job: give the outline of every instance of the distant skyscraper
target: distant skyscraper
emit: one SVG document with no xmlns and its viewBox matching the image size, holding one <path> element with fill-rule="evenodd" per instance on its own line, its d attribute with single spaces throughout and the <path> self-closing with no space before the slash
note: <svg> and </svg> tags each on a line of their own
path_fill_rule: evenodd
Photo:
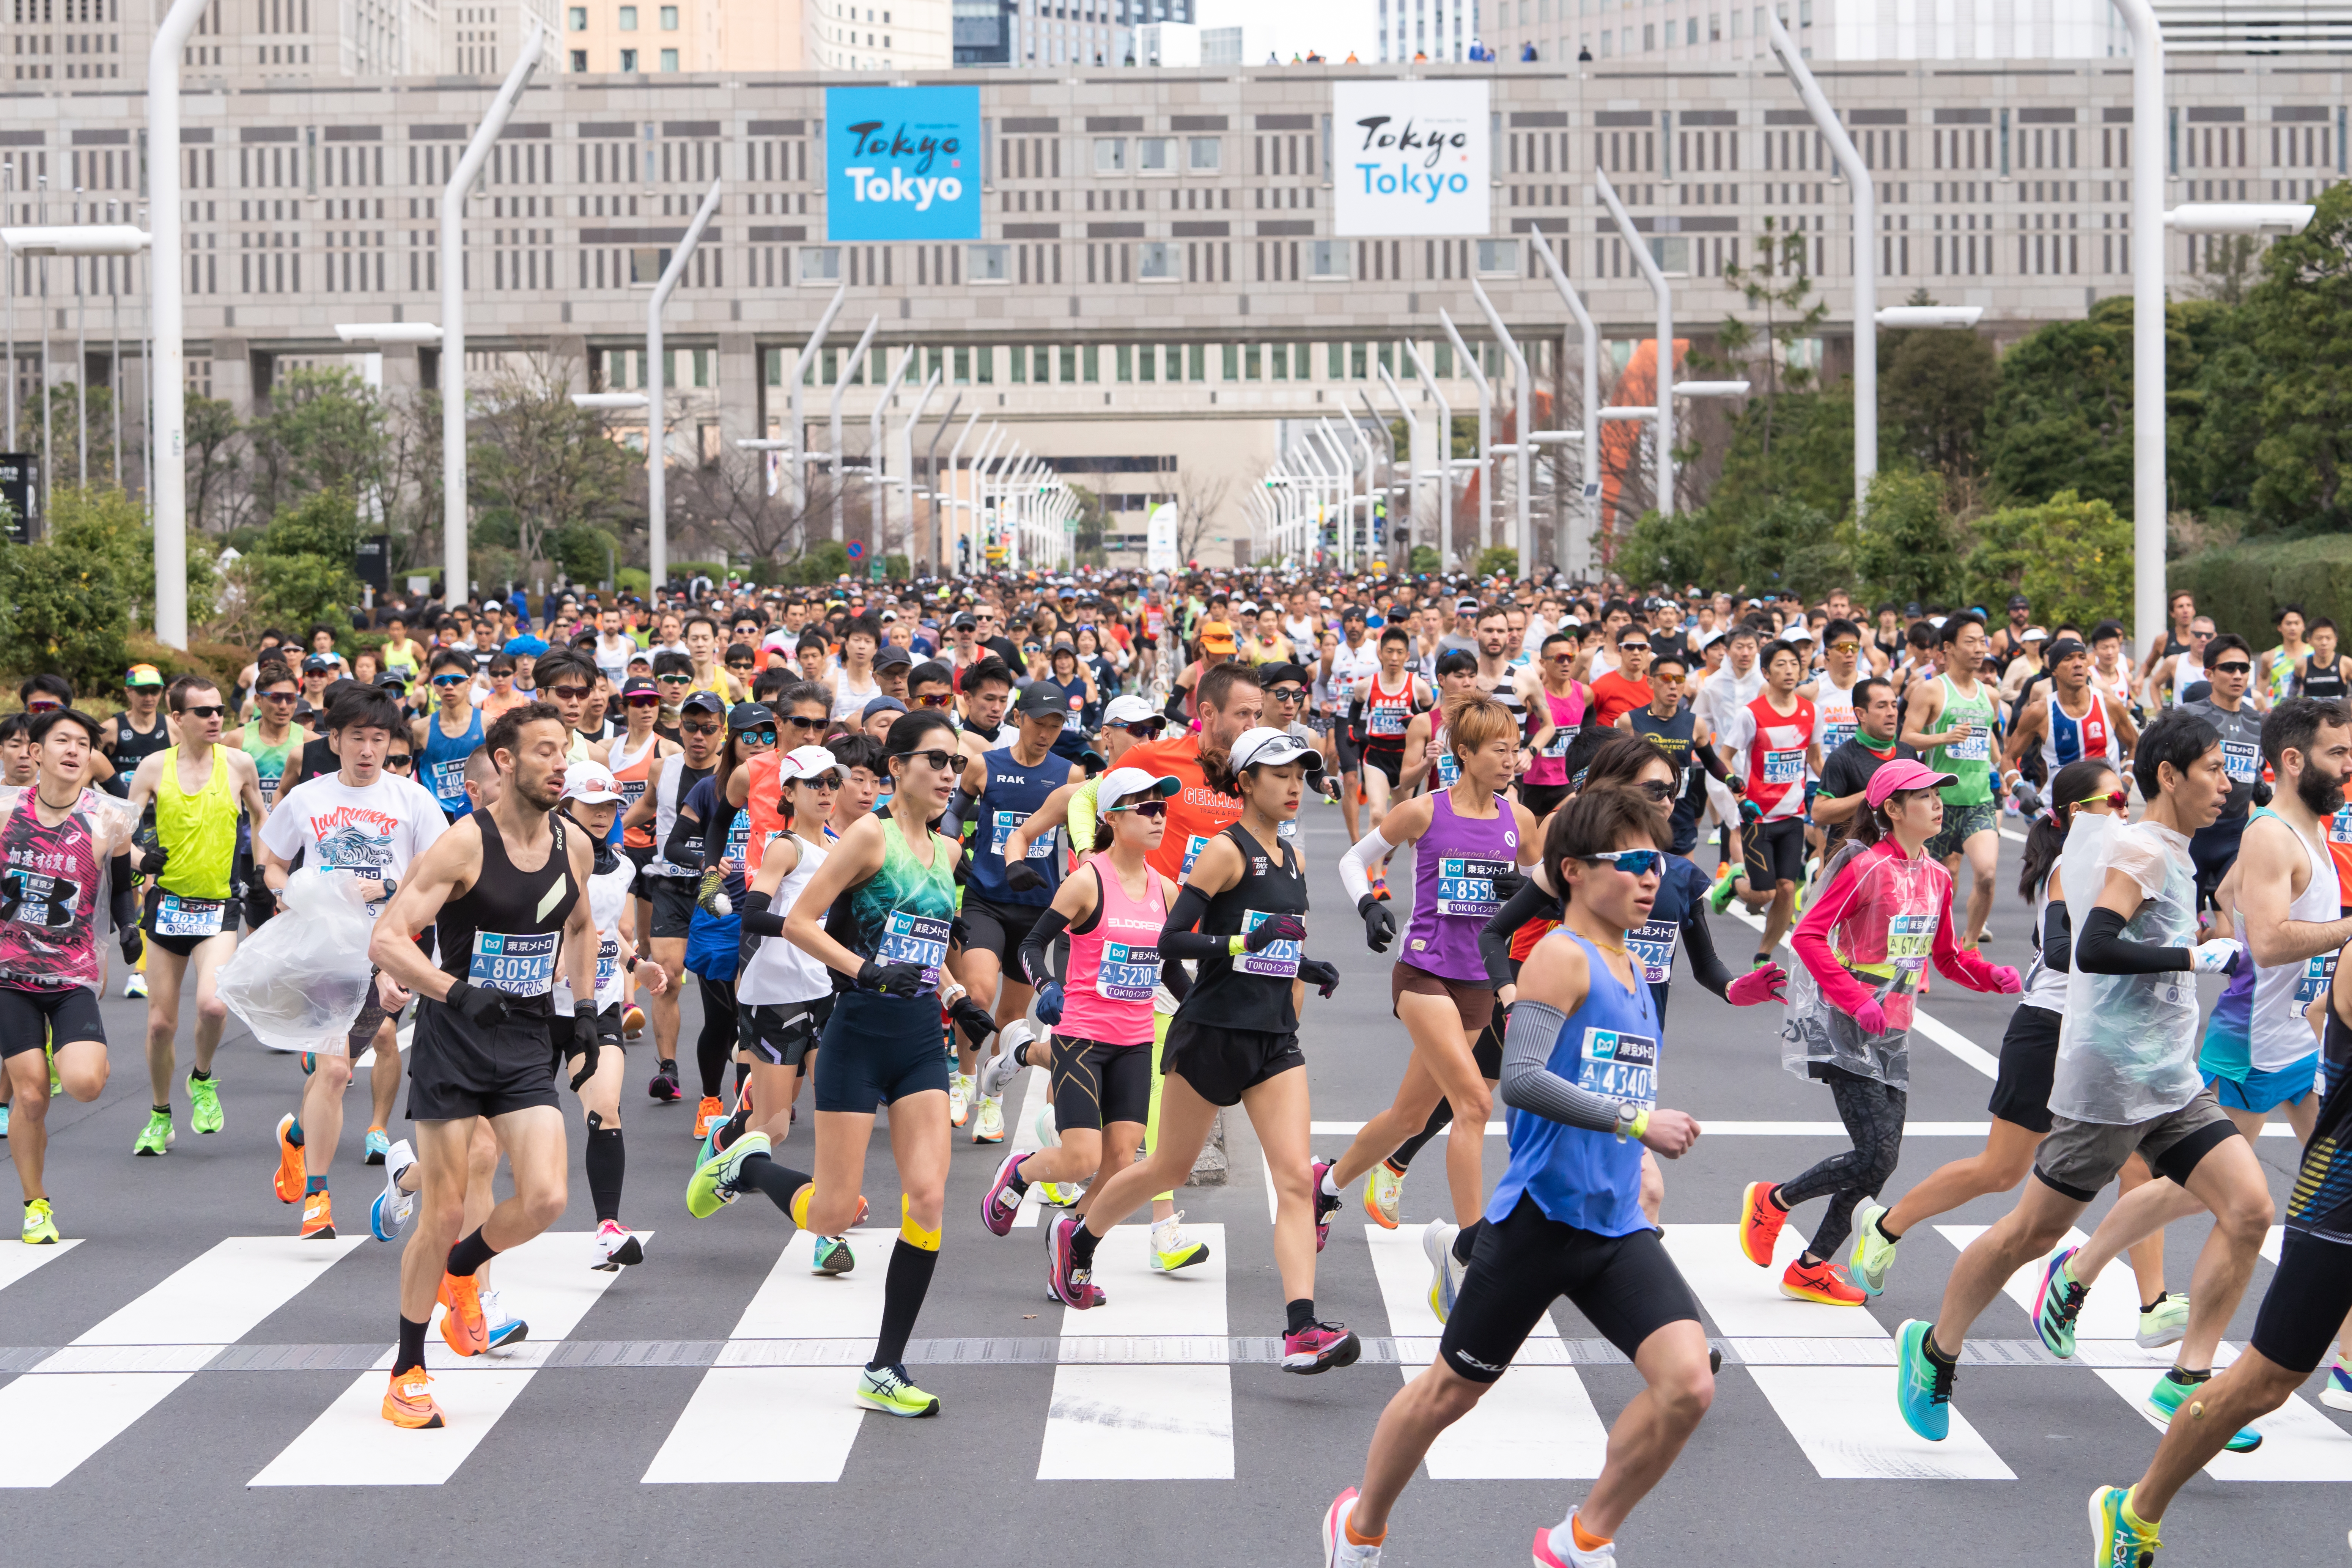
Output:
<svg viewBox="0 0 2352 1568">
<path fill-rule="evenodd" d="M 1244 29 L 1239 26 L 1202 28 L 1201 36 L 1202 47 L 1202 63 L 1204 67 L 1218 66 L 1237 66 L 1243 62 Z"/>
</svg>

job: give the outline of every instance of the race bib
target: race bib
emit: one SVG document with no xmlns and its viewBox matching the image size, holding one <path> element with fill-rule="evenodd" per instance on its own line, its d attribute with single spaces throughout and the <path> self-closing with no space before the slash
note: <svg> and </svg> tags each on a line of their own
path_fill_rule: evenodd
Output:
<svg viewBox="0 0 2352 1568">
<path fill-rule="evenodd" d="M 1471 857 L 1441 857 L 1435 905 L 1438 915 L 1486 920 L 1500 910 L 1500 900 L 1496 889 L 1496 879 L 1509 870 L 1508 863 L 1502 860 Z"/>
<path fill-rule="evenodd" d="M 71 879 L 11 868 L 0 876 L 0 918 L 22 924 L 53 930 L 73 926 L 79 911 L 80 885 Z"/>
<path fill-rule="evenodd" d="M 1925 969 L 1939 919 L 1936 914 L 1896 915 L 1890 918 L 1886 939 L 1887 961 L 1897 969 L 1916 974 Z"/>
<path fill-rule="evenodd" d="M 1097 964 L 1096 990 L 1099 995 L 1108 1000 L 1130 1002 L 1151 999 L 1157 987 L 1161 966 L 1157 947 L 1107 940 L 1102 946 Z"/>
<path fill-rule="evenodd" d="M 1234 958 L 1234 967 L 1240 973 L 1286 979 L 1296 979 L 1303 953 L 1303 942 L 1284 940 L 1271 942 L 1260 952 L 1244 952 Z M 1270 917 L 1264 911 L 1244 910 L 1242 931 L 1246 934 Z"/>
<path fill-rule="evenodd" d="M 154 913 L 153 931 L 157 936 L 201 938 L 218 934 L 223 929 L 225 901 L 182 898 L 178 895 L 166 892 L 159 897 Z"/>
<path fill-rule="evenodd" d="M 623 798 L 623 815 L 644 796 L 646 787 L 646 781 L 642 779 L 618 781 L 619 792 Z"/>
<path fill-rule="evenodd" d="M 1538 754 L 1546 757 L 1564 759 L 1576 731 L 1575 726 L 1556 726 L 1553 732 L 1553 739 L 1538 749 Z"/>
<path fill-rule="evenodd" d="M 1652 985 L 1665 984 L 1671 980 L 1674 962 L 1679 941 L 1680 926 L 1677 922 L 1653 920 L 1627 934 L 1628 952 L 1641 968 L 1643 980 Z"/>
<path fill-rule="evenodd" d="M 997 811 L 992 814 L 991 851 L 1001 858 L 1013 832 L 1026 821 L 1030 814 L 1018 811 Z M 1057 845 L 1059 828 L 1047 828 L 1029 845 L 1026 858 L 1033 859 L 1051 858 Z"/>
<path fill-rule="evenodd" d="M 1588 1026 L 1582 1038 L 1578 1074 L 1578 1087 L 1611 1100 L 1654 1109 L 1657 1040 L 1620 1031 Z"/>
<path fill-rule="evenodd" d="M 492 986 L 510 995 L 528 998 L 550 994 L 560 932 L 514 934 L 478 931 L 469 962 L 468 981 L 473 984 Z"/>
<path fill-rule="evenodd" d="M 922 966 L 922 984 L 925 993 L 936 991 L 940 970 L 946 958 L 951 926 L 950 919 L 891 910 L 876 957 L 877 962 L 885 964 L 910 963 Z"/>
<path fill-rule="evenodd" d="M 2328 838 L 2331 843 L 2343 844 L 2352 844 L 2352 805 L 2348 805 L 2335 813 L 2329 819 Z"/>
<path fill-rule="evenodd" d="M 1450 788 L 1459 780 L 1459 759 L 1448 749 L 1437 754 L 1435 766 L 1440 788 Z"/>
<path fill-rule="evenodd" d="M 1802 750 L 1791 751 L 1769 751 L 1763 753 L 1763 776 L 1765 784 L 1774 785 L 1788 785 L 1801 783 L 1804 777 L 1805 753 Z"/>
<path fill-rule="evenodd" d="M 739 811 L 733 816 L 726 837 L 724 858 L 734 862 L 740 866 L 743 864 L 748 849 L 751 827 L 749 813 Z"/>
<path fill-rule="evenodd" d="M 2223 750 L 2226 773 L 2233 784 L 2252 784 L 2258 778 L 2260 763 L 2259 742 L 2252 741 L 2224 740 Z"/>
<path fill-rule="evenodd" d="M 1277 838 L 1294 840 L 1297 838 L 1299 830 L 1297 819 L 1293 818 L 1280 822 L 1277 826 Z"/>
<path fill-rule="evenodd" d="M 2305 962 L 2304 973 L 2298 979 L 2294 995 L 2294 1004 L 2298 1011 L 2306 1009 L 2311 1002 L 2327 991 L 2332 983 L 2338 954 L 2334 952 L 2310 956 Z"/>
<path fill-rule="evenodd" d="M 600 994 L 610 986 L 618 970 L 618 942 L 616 937 L 607 937 L 601 940 L 598 946 L 594 986 Z"/>
<path fill-rule="evenodd" d="M 1853 739 L 1858 731 L 1854 723 L 1832 723 L 1825 727 L 1821 743 L 1825 755 Z"/>
<path fill-rule="evenodd" d="M 430 764 L 431 789 L 437 799 L 447 801 L 458 801 L 466 798 L 463 781 L 466 758 L 439 761 Z"/>
<path fill-rule="evenodd" d="M 1368 732 L 1370 736 L 1387 738 L 1402 738 L 1409 724 L 1409 716 L 1402 708 L 1383 706 L 1372 708 L 1368 716 Z"/>
<path fill-rule="evenodd" d="M 1187 839 L 1180 878 L 1188 877 L 1199 855 L 1210 840 L 1206 836 L 1190 835 Z"/>
<path fill-rule="evenodd" d="M 258 776 L 258 784 L 267 805 L 274 807 L 276 795 L 282 782 L 282 770 L 279 773 Z"/>
<path fill-rule="evenodd" d="M 1989 762 L 1991 734 L 1988 726 L 1979 723 L 1973 726 L 1969 735 L 1950 747 L 1948 753 L 1954 761 L 1975 762 Z"/>
</svg>

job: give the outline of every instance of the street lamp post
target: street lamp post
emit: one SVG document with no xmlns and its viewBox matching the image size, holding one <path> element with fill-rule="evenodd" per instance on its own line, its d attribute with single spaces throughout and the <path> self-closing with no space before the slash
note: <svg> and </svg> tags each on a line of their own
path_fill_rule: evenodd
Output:
<svg viewBox="0 0 2352 1568">
<path fill-rule="evenodd" d="M 544 45 L 544 30 L 534 19 L 514 63 L 458 161 L 444 190 L 439 215 L 439 261 L 444 342 L 440 368 L 442 399 L 444 491 L 445 601 L 450 603 L 469 594 L 464 236 L 465 201 L 537 66 Z M 165 365 L 161 379 L 175 386 L 182 371 L 179 366 Z M 163 202 L 159 189 L 155 205 L 160 216 Z M 177 322 L 173 333 L 176 352 Z"/>
<path fill-rule="evenodd" d="M 1673 479 L 1673 400 L 1674 314 L 1670 288 L 1652 252 L 1629 217 L 1605 172 L 1595 168 L 1596 187 L 1621 236 L 1653 289 L 1656 313 L 1654 468 L 1655 505 L 1662 516 L 1672 516 L 1675 503 Z"/>
<path fill-rule="evenodd" d="M 1408 435 L 1405 467 L 1406 479 L 1404 509 L 1408 528 L 1416 515 L 1420 471 L 1417 449 L 1420 444 L 1420 422 L 1387 366 L 1376 363 L 1375 367 L 1407 426 Z M 1346 533 L 1342 562 L 1343 570 L 1353 571 L 1353 533 Z M 1393 527 L 1398 520 L 1391 516 L 1390 521 Z"/>
<path fill-rule="evenodd" d="M 1492 387 L 1474 352 L 1466 345 L 1446 310 L 1438 310 L 1439 321 L 1478 395 L 1476 453 L 1473 460 L 1479 486 L 1478 534 L 1481 551 L 1491 543 L 1494 501 L 1489 447 L 1492 442 Z M 1451 565 L 1450 555 L 1445 563 Z"/>
<path fill-rule="evenodd" d="M 840 282 L 792 367 L 787 393 L 789 458 L 787 467 L 800 543 L 805 550 L 807 536 L 805 511 L 807 501 L 803 452 L 804 433 L 802 413 L 802 391 L 813 363 L 845 298 L 847 283 Z"/>
<path fill-rule="evenodd" d="M 715 177 L 664 270 L 647 303 L 645 382 L 647 405 L 648 572 L 650 585 L 658 592 L 667 580 L 668 542 L 667 526 L 667 396 L 663 312 L 720 200 L 721 181 Z"/>
<path fill-rule="evenodd" d="M 1515 460 L 1515 546 L 1519 557 L 1519 569 L 1532 576 L 1535 564 L 1531 523 L 1532 479 L 1532 381 L 1526 359 L 1483 287 L 1474 278 L 1471 289 L 1513 368 L 1516 384 L 1516 426 L 1518 437 L 1510 449 Z"/>
<path fill-rule="evenodd" d="M 914 432 L 919 426 L 931 395 L 940 383 L 940 371 L 936 365 L 922 386 L 901 431 L 906 449 L 906 459 L 899 481 L 904 505 L 910 570 L 919 558 L 915 542 L 913 500 L 915 468 L 913 447 Z M 908 353 L 910 359 L 915 352 L 910 346 Z"/>
<path fill-rule="evenodd" d="M 1578 324 L 1581 337 L 1580 397 L 1582 435 L 1580 460 L 1580 509 L 1581 525 L 1572 532 L 1568 548 L 1568 568 L 1571 580 L 1589 574 L 1593 566 L 1594 542 L 1598 532 L 1600 438 L 1598 374 L 1599 339 L 1596 322 L 1570 280 L 1546 237 L 1538 230 L 1532 234 L 1533 244 L 1564 303 Z"/>
<path fill-rule="evenodd" d="M 1439 437 L 1437 443 L 1437 468 L 1441 494 L 1439 550 L 1442 563 L 1450 563 L 1454 556 L 1452 537 L 1454 508 L 1452 489 L 1453 460 L 1452 457 L 1453 413 L 1435 377 L 1432 373 L 1415 343 L 1408 338 L 1402 345 L 1416 373 L 1439 409 Z"/>
<path fill-rule="evenodd" d="M 185 476 L 184 467 L 185 378 L 182 270 L 184 211 L 181 136 L 181 70 L 186 45 L 210 0 L 172 0 L 151 47 L 148 72 L 148 174 L 155 263 L 150 265 L 150 319 L 157 350 L 150 373 L 152 405 L 150 468 L 155 576 L 154 631 L 160 643 L 184 650 L 187 645 Z M 12 341 L 10 347 L 10 441 L 16 438 L 15 390 L 17 374 Z M 43 452 L 44 483 L 49 454 Z"/>
<path fill-rule="evenodd" d="M 887 488 L 885 477 L 883 434 L 884 416 L 915 360 L 917 351 L 911 345 L 903 350 L 897 370 L 892 374 L 869 415 L 869 456 L 867 470 L 868 503 L 871 541 L 868 546 L 877 560 L 883 555 L 887 521 Z"/>
<path fill-rule="evenodd" d="M 830 509 L 830 533 L 835 542 L 843 540 L 845 479 L 843 447 L 842 403 L 851 378 L 862 371 L 868 348 L 878 329 L 878 313 L 871 319 L 847 358 L 843 363 L 830 395 L 829 428 L 833 492 Z"/>
</svg>

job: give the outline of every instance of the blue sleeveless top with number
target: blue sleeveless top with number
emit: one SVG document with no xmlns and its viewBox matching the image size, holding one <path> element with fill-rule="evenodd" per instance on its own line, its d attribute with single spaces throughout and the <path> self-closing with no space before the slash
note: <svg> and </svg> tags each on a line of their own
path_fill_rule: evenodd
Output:
<svg viewBox="0 0 2352 1568">
<path fill-rule="evenodd" d="M 446 814 L 454 819 L 470 813 L 473 809 L 464 788 L 464 770 L 467 760 L 483 742 L 485 732 L 481 709 L 471 709 L 469 725 L 464 735 L 452 739 L 444 732 L 438 712 L 427 716 L 427 739 L 415 779 L 430 791 Z"/>
<path fill-rule="evenodd" d="M 986 752 L 982 759 L 987 781 L 974 813 L 974 833 L 971 844 L 970 882 L 981 897 L 992 903 L 1043 907 L 1051 902 L 1061 877 L 1055 854 L 1059 839 L 1058 827 L 1040 834 L 1029 848 L 1029 862 L 1045 879 L 1043 888 L 1016 891 L 1006 883 L 1003 852 L 1012 833 L 1022 826 L 1070 775 L 1070 760 L 1050 753 L 1037 765 L 1022 765 L 1011 747 Z"/>
</svg>

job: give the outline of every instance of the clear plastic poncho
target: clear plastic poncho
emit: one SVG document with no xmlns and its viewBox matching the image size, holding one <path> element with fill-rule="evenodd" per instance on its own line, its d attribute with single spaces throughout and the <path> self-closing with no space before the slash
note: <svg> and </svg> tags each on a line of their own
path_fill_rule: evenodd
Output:
<svg viewBox="0 0 2352 1568">
<path fill-rule="evenodd" d="M 2114 1125 L 2144 1121 L 2186 1105 L 2202 1085 L 2197 1066 L 2200 1007 L 2193 970 L 2147 974 L 2088 973 L 2077 962 L 2069 975 L 2049 1110 L 2072 1120 Z M 2157 829 L 2144 823 L 2127 830 L 2112 817 L 2078 813 L 2063 849 L 2060 868 L 2075 931 L 2082 931 L 2121 848 L 2130 857 L 2146 855 Z M 2163 845 L 2165 884 L 2124 925 L 2126 939 L 2149 945 L 2190 947 L 2196 944 L 2196 874 L 2185 842 Z"/>
<path fill-rule="evenodd" d="M 217 978 L 217 992 L 223 1003 L 245 1023 L 262 1044 L 278 1050 L 344 1054 L 347 1034 L 362 1008 L 374 972 L 369 951 L 374 923 L 366 900 L 380 885 L 327 867 L 305 867 L 288 877 L 282 913 L 243 939 Z"/>
<path fill-rule="evenodd" d="M 1908 1037 L 1913 1005 L 1949 898 L 1949 878 L 1941 866 L 1922 857 L 1880 856 L 1848 840 L 1835 852 L 1810 898 L 1822 900 L 1854 858 L 1873 855 L 1829 932 L 1831 949 L 1849 976 L 1872 992 L 1885 1012 L 1887 1033 L 1873 1036 L 1827 996 L 1806 963 L 1790 964 L 1780 1034 L 1782 1066 L 1796 1076 L 1811 1078 L 1814 1065 L 1831 1066 L 1908 1090 Z"/>
</svg>

